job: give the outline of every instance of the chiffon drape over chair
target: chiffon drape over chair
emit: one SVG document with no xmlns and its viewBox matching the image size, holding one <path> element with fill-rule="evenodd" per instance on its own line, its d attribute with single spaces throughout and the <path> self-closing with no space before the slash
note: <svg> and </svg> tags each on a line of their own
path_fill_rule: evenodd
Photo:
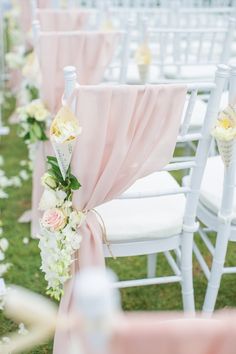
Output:
<svg viewBox="0 0 236 354">
<path fill-rule="evenodd" d="M 76 67 L 78 73 L 79 83 L 83 85 L 100 83 L 103 77 L 105 71 L 112 59 L 117 48 L 121 35 L 122 34 L 118 32 L 47 32 L 49 33 L 42 32 L 39 41 L 39 57 L 42 79 L 41 97 L 51 112 L 55 113 L 59 107 L 64 83 L 63 74 L 63 69 L 65 66 L 72 65 Z"/>
<path fill-rule="evenodd" d="M 85 28 L 88 22 L 89 16 L 89 12 L 85 10 L 71 9 L 66 10 L 62 9 L 37 9 L 37 17 L 40 23 L 40 27 L 42 31 L 77 31 L 81 30 Z"/>
<path fill-rule="evenodd" d="M 64 32 L 63 34 L 52 32 L 54 33 L 45 33 L 40 36 L 39 49 L 39 59 L 41 70 L 42 83 L 41 92 L 42 99 L 52 114 L 55 114 L 61 105 L 61 98 L 63 91 L 64 85 L 63 68 L 68 65 L 75 65 L 79 74 L 79 82 L 82 84 L 99 84 L 106 68 L 112 59 L 120 38 L 120 33 L 116 32 L 110 33 L 100 32 L 94 33 L 80 32 L 67 34 Z M 52 154 L 49 142 L 39 144 L 37 151 L 36 162 L 33 174 L 33 181 L 31 227 L 31 233 L 34 237 L 39 230 L 38 225 L 38 215 L 37 210 L 38 204 L 42 191 L 40 184 L 40 180 L 42 173 L 45 169 L 45 163 L 44 159 L 45 153 Z"/>
<path fill-rule="evenodd" d="M 81 267 L 104 264 L 102 228 L 99 219 L 93 209 L 97 206 L 118 196 L 138 179 L 164 167 L 172 157 L 179 129 L 180 121 L 186 94 L 186 86 L 178 85 L 161 85 L 159 86 L 134 86 L 80 87 L 77 92 L 77 100 L 78 104 L 76 114 L 82 127 L 82 134 L 78 140 L 74 152 L 72 162 L 72 171 L 78 177 L 82 186 L 81 190 L 74 194 L 73 204 L 76 208 L 87 212 L 86 220 L 79 230 L 82 237 L 82 243 L 78 254 L 74 258 L 80 261 L 73 262 L 72 275 Z M 64 297 L 61 302 L 60 313 L 66 313 L 71 310 L 74 281 L 74 276 L 71 281 L 67 283 Z M 54 354 L 67 353 L 68 337 L 62 333 L 56 332 Z"/>
</svg>

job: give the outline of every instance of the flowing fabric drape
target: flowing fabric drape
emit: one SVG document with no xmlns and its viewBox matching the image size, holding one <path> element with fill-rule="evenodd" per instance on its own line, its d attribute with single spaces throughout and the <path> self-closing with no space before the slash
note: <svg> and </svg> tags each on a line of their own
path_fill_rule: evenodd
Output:
<svg viewBox="0 0 236 354">
<path fill-rule="evenodd" d="M 101 82 L 105 71 L 112 59 L 120 38 L 120 32 L 66 32 L 50 32 L 42 33 L 40 37 L 39 48 L 39 58 L 42 76 L 42 97 L 51 112 L 56 112 L 59 108 L 60 101 L 64 85 L 63 70 L 65 66 L 71 65 L 76 67 L 78 75 L 78 81 L 80 85 L 97 84 Z"/>
<path fill-rule="evenodd" d="M 37 16 L 40 23 L 40 27 L 42 31 L 78 31 L 84 29 L 88 22 L 89 16 L 90 15 L 89 11 L 84 10 L 72 9 L 64 10 L 66 9 L 39 9 L 37 12 Z"/>
<path fill-rule="evenodd" d="M 87 211 L 86 221 L 78 231 L 82 236 L 81 247 L 72 268 L 72 276 L 79 268 L 93 265 L 104 266 L 104 260 L 102 246 L 102 230 L 98 219 L 93 209 L 97 206 L 118 196 L 139 178 L 159 170 L 167 164 L 171 158 L 174 150 L 187 89 L 182 85 L 160 85 L 158 86 L 112 86 L 88 87 L 84 86 L 78 89 L 76 114 L 82 127 L 82 133 L 75 147 L 72 160 L 72 170 L 81 182 L 82 188 L 74 194 L 73 204 L 78 209 Z M 72 310 L 73 306 L 72 296 L 75 278 L 73 277 L 65 286 L 65 295 L 61 301 L 60 312 L 64 314 Z M 69 334 L 57 332 L 55 337 L 54 354 L 62 354 L 68 351 Z"/>
</svg>

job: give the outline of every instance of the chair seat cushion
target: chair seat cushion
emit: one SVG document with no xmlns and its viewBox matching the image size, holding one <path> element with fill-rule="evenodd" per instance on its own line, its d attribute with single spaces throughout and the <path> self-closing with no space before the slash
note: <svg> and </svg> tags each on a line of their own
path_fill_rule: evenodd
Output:
<svg viewBox="0 0 236 354">
<path fill-rule="evenodd" d="M 96 209 L 103 219 L 105 223 L 107 232 L 107 237 L 110 242 L 119 242 L 133 240 L 141 240 L 163 238 L 179 234 L 182 229 L 183 218 L 185 206 L 185 196 L 181 194 L 149 198 L 129 199 L 119 199 L 108 202 L 100 206 Z M 158 172 L 150 175 L 137 181 L 126 193 L 158 191 L 178 187 L 176 180 L 168 172 Z"/>
<path fill-rule="evenodd" d="M 220 208 L 223 190 L 224 170 L 224 166 L 222 160 L 220 156 L 215 156 L 208 159 L 203 179 L 201 188 L 200 197 L 200 202 L 215 214 L 217 214 Z M 234 212 L 235 216 L 233 222 L 236 225 L 236 194 L 234 197 Z"/>
</svg>

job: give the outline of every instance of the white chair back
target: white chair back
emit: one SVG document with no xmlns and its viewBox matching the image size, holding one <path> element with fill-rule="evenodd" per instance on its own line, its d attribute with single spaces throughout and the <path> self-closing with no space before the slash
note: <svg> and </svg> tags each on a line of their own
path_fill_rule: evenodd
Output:
<svg viewBox="0 0 236 354">
<path fill-rule="evenodd" d="M 230 19 L 228 28 L 196 28 L 192 29 L 184 28 L 171 28 L 147 29 L 148 45 L 151 51 L 152 59 L 150 66 L 151 78 L 153 84 L 167 80 L 200 80 L 206 80 L 213 79 L 216 64 L 222 63 L 227 64 L 231 55 L 231 47 L 233 39 L 235 26 L 235 19 Z M 124 52 L 122 64 L 122 82 L 134 83 L 138 83 L 137 74 L 134 78 L 134 69 L 137 65 L 135 58 L 135 53 L 140 44 L 140 34 L 131 30 L 131 24 L 128 28 L 128 34 L 123 48 Z"/>
<path fill-rule="evenodd" d="M 222 65 L 217 68 L 215 83 L 195 84 L 187 84 L 190 97 L 178 138 L 176 143 L 193 141 L 198 142 L 195 156 L 186 156 L 174 159 L 162 170 L 170 172 L 184 170 L 192 170 L 191 181 L 188 187 L 176 185 L 175 187 L 162 187 L 158 185 L 153 189 L 130 189 L 118 198 L 121 199 L 130 199 L 151 198 L 163 196 L 178 195 L 186 194 L 186 202 L 181 233 L 165 239 L 144 239 L 137 241 L 128 240 L 126 241 L 112 242 L 111 246 L 113 254 L 118 257 L 146 254 L 152 254 L 164 251 L 166 257 L 174 273 L 174 276 L 164 277 L 156 277 L 118 282 L 117 287 L 137 286 L 182 281 L 182 288 L 184 307 L 185 311 L 194 311 L 191 267 L 192 269 L 192 250 L 193 234 L 197 229 L 197 225 L 195 219 L 201 181 L 209 150 L 211 141 L 210 132 L 218 113 L 221 95 L 225 86 L 226 81 L 229 75 L 229 70 L 227 66 Z M 208 104 L 202 131 L 198 133 L 191 133 L 189 130 L 193 109 L 197 99 L 198 93 L 207 90 L 210 92 L 210 98 Z M 65 87 L 66 97 L 70 96 L 75 85 L 75 72 L 71 69 L 65 72 Z M 102 206 L 97 209 L 106 224 L 107 219 Z M 179 258 L 179 263 L 177 263 L 169 251 L 175 249 Z M 112 256 L 104 244 L 104 253 L 106 257 Z M 180 258 L 179 245 L 181 245 L 181 256 Z"/>
</svg>

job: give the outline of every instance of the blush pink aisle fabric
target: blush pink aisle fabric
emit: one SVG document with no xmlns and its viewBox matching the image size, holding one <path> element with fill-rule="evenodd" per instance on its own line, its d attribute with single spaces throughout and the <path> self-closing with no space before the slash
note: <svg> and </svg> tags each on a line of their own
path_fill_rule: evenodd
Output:
<svg viewBox="0 0 236 354">
<path fill-rule="evenodd" d="M 84 86 L 79 88 L 76 96 L 78 104 L 76 114 L 82 128 L 82 133 L 75 147 L 72 160 L 72 170 L 81 182 L 82 188 L 74 193 L 73 204 L 78 209 L 87 211 L 86 220 L 79 230 L 82 240 L 81 247 L 78 254 L 76 254 L 72 269 L 72 275 L 82 267 L 95 265 L 100 266 L 104 265 L 104 260 L 102 246 L 102 233 L 101 226 L 96 215 L 92 210 L 97 206 L 118 196 L 138 179 L 162 168 L 168 163 L 172 156 L 175 145 L 186 95 L 186 87 L 182 85 L 160 85 L 158 86 Z M 60 313 L 64 314 L 72 310 L 72 293 L 75 276 L 65 286 L 65 293 L 60 306 Z M 68 353 L 68 336 L 64 333 L 57 331 L 55 338 L 54 354 Z"/>
<path fill-rule="evenodd" d="M 69 10 L 61 9 L 37 9 L 37 16 L 40 23 L 40 27 L 42 31 L 78 31 L 84 29 L 87 25 L 90 13 L 86 10 L 68 9 Z"/>
<path fill-rule="evenodd" d="M 83 85 L 100 83 L 103 77 L 105 70 L 111 62 L 118 45 L 120 37 L 120 32 L 85 32 L 51 32 L 45 33 L 41 33 L 39 44 L 39 58 L 42 76 L 42 85 L 41 96 L 51 112 L 56 112 L 59 108 L 64 85 L 63 70 L 64 66 L 72 65 L 76 67 L 78 75 L 79 84 Z"/>
<path fill-rule="evenodd" d="M 199 315 L 195 318 L 186 318 L 183 314 L 173 313 L 125 313 L 114 317 L 112 327 L 112 333 L 105 350 L 100 349 L 95 350 L 89 342 L 83 328 L 83 320 L 78 315 L 78 320 L 72 338 L 77 341 L 78 345 L 82 343 L 83 347 L 83 354 L 93 354 L 97 353 L 102 354 L 195 354 L 235 354 L 236 342 L 236 311 L 223 311 L 217 313 L 210 319 Z"/>
<path fill-rule="evenodd" d="M 234 311 L 232 314 L 226 312 L 216 316 L 211 319 L 205 319 L 200 317 L 196 319 L 185 319 L 180 315 L 172 314 L 167 315 L 163 314 L 140 313 L 127 314 L 120 318 L 115 325 L 113 337 L 108 350 L 109 354 L 235 354 L 236 350 L 236 315 Z"/>
<path fill-rule="evenodd" d="M 37 7 L 40 8 L 50 8 L 52 5 L 52 0 L 37 0 Z"/>
</svg>

